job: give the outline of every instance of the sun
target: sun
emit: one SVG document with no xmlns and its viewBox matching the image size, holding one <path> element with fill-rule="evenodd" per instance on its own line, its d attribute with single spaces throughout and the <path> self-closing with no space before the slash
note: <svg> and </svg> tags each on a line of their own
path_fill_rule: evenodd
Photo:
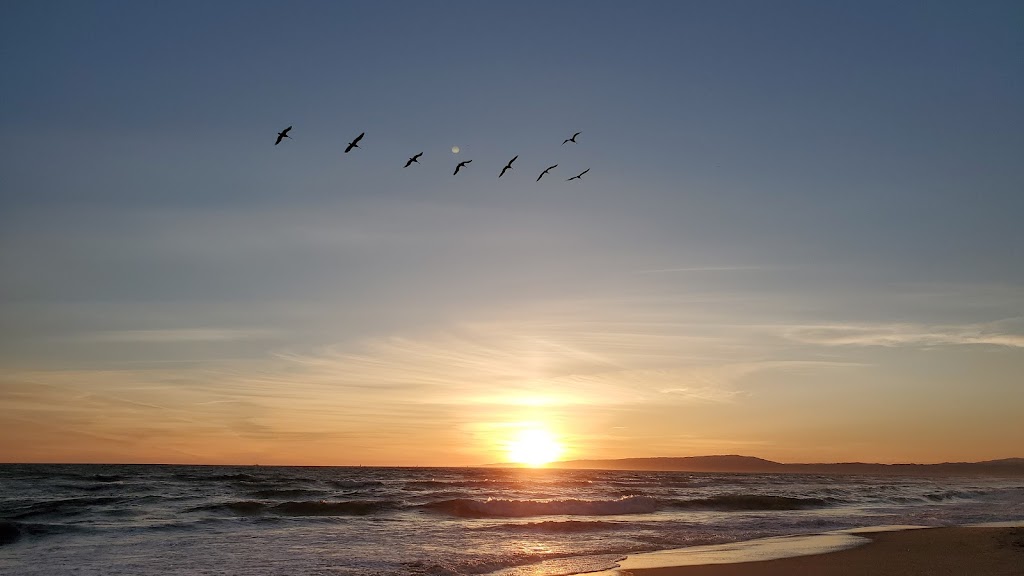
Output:
<svg viewBox="0 0 1024 576">
<path fill-rule="evenodd" d="M 508 443 L 508 457 L 511 462 L 532 466 L 540 466 L 555 461 L 561 454 L 563 450 L 562 446 L 550 432 L 544 429 L 531 428 L 522 430 Z"/>
</svg>

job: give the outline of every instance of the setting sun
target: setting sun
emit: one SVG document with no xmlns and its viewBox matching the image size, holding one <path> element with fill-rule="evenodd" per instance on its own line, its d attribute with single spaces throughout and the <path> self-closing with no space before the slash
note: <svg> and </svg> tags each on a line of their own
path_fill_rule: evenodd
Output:
<svg viewBox="0 0 1024 576">
<path fill-rule="evenodd" d="M 562 452 L 562 446 L 549 431 L 542 429 L 524 429 L 508 444 L 508 457 L 511 462 L 533 466 L 540 466 L 556 460 Z"/>
</svg>

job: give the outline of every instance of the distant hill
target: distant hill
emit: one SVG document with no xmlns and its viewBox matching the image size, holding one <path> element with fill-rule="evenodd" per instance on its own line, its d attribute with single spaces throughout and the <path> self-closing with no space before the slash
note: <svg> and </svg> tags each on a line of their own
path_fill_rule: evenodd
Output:
<svg viewBox="0 0 1024 576">
<path fill-rule="evenodd" d="M 1024 458 L 1012 458 L 979 462 L 962 462 L 931 464 L 888 464 L 853 462 L 835 463 L 781 463 L 755 457 L 736 455 L 713 455 L 715 456 L 638 458 L 564 461 L 550 464 L 549 468 L 662 471 L 757 473 L 837 474 L 939 476 L 945 475 L 1024 476 Z"/>
<path fill-rule="evenodd" d="M 987 461 L 979 462 L 979 464 L 993 465 L 1004 466 L 1024 466 L 1024 458 L 1007 458 L 1005 459 L 991 460 Z"/>
<path fill-rule="evenodd" d="M 576 460 L 553 463 L 548 467 L 576 469 L 600 469 L 667 471 L 722 472 L 761 472 L 780 471 L 785 465 L 777 462 L 755 457 L 735 455 L 715 455 L 711 456 L 633 458 L 601 460 Z"/>
</svg>

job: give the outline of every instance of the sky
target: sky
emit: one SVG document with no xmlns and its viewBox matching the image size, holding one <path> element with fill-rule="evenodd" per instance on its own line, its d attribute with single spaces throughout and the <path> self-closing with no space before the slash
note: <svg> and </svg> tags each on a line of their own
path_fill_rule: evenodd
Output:
<svg viewBox="0 0 1024 576">
<path fill-rule="evenodd" d="M 1024 7 L 1020 2 L 726 1 L 654 2 L 13 2 L 0 10 L 0 421 L 2 462 L 136 462 L 349 465 L 474 465 L 503 461 L 522 433 L 547 433 L 566 459 L 743 454 L 784 461 L 942 462 L 1024 456 Z M 276 133 L 289 125 L 292 139 L 275 146 Z M 360 147 L 344 155 L 346 143 L 363 131 Z M 498 180 L 502 165 L 518 154 L 512 170 Z"/>
</svg>

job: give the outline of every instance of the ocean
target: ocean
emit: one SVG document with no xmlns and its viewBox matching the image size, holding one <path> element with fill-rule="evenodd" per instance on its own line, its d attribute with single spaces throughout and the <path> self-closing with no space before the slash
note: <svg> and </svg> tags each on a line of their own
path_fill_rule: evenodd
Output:
<svg viewBox="0 0 1024 576">
<path fill-rule="evenodd" d="M 0 575 L 167 575 L 171 574 L 320 575 L 556 576 L 606 569 L 630 553 L 874 525 L 940 526 L 1024 520 L 1024 478 L 942 478 L 475 468 L 247 467 L 148 465 L 0 465 Z"/>
</svg>

